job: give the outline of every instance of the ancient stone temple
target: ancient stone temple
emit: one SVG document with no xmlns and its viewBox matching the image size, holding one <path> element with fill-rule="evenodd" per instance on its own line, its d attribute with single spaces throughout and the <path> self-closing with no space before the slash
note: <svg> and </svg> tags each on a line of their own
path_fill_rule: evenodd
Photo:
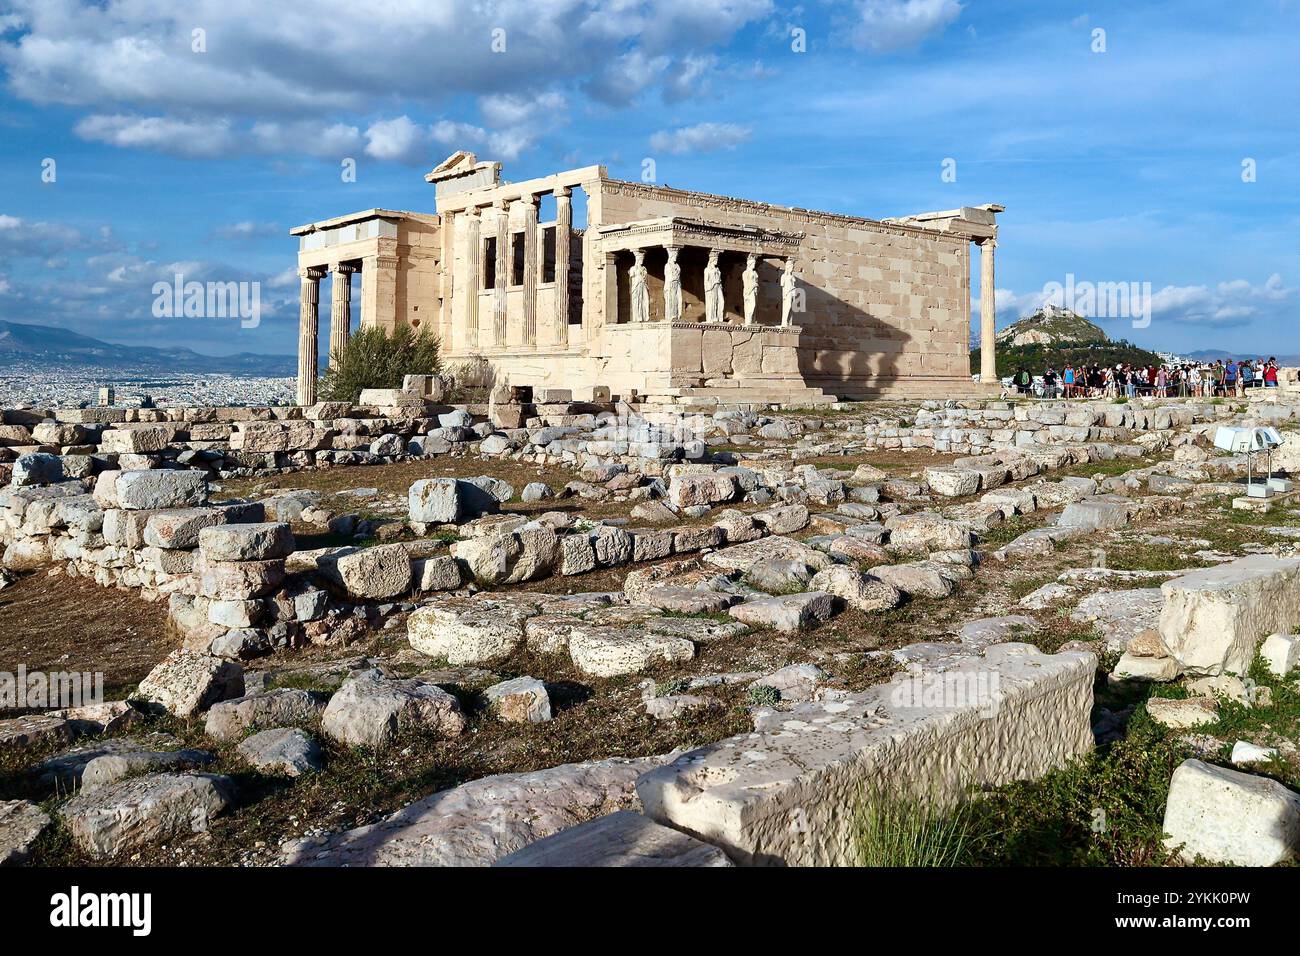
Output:
<svg viewBox="0 0 1300 956">
<path fill-rule="evenodd" d="M 361 326 L 433 328 L 449 365 L 483 358 L 501 382 L 570 390 L 576 399 L 609 392 L 629 400 L 814 403 L 886 395 L 954 397 L 981 393 L 969 372 L 971 243 L 981 245 L 982 380 L 993 381 L 993 287 L 998 204 L 878 220 L 786 207 L 610 178 L 598 165 L 516 183 L 502 182 L 500 164 L 458 151 L 424 177 L 435 187 L 436 213 L 372 209 L 296 227 L 301 294 L 298 401 L 315 402 L 320 282 L 331 275 L 330 349 L 348 339 L 353 275 L 358 274 Z"/>
</svg>

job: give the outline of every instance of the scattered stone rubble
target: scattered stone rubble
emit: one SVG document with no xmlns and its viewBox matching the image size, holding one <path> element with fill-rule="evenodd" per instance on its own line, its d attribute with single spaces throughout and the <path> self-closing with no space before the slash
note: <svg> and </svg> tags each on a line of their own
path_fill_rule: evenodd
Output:
<svg viewBox="0 0 1300 956">
<path fill-rule="evenodd" d="M 1134 521 L 1182 512 L 1235 488 L 1245 462 L 1206 452 L 1207 435 L 1237 412 L 1221 404 L 925 402 L 911 422 L 861 411 L 807 417 L 746 408 L 700 412 L 572 403 L 493 405 L 491 418 L 380 391 L 358 406 L 324 403 L 305 409 L 5 411 L 0 433 L 0 535 L 7 574 L 50 567 L 166 601 L 181 644 L 123 701 L 91 713 L 53 712 L 0 720 L 0 749 L 59 749 L 35 771 L 56 802 L 51 812 L 85 855 L 108 860 L 203 830 L 237 804 L 236 779 L 207 771 L 214 753 L 146 735 L 98 739 L 155 713 L 198 722 L 251 769 L 290 780 L 321 770 L 329 746 L 387 748 L 412 735 L 447 741 L 466 733 L 476 708 L 503 724 L 545 724 L 555 717 L 547 670 L 485 682 L 479 704 L 463 702 L 435 671 L 493 666 L 524 650 L 595 680 L 669 671 L 719 642 L 811 630 L 845 613 L 879 614 L 910 600 L 944 600 L 981 573 L 981 561 L 1034 562 L 1070 540 L 1121 533 Z M 1111 591 L 1107 569 L 1072 569 L 995 616 L 952 622 L 953 643 L 918 643 L 882 653 L 906 668 L 887 682 L 850 694 L 813 663 L 642 686 L 638 705 L 652 720 L 673 721 L 720 706 L 710 687 L 743 688 L 754 730 L 683 754 L 600 760 L 476 779 L 425 798 L 368 827 L 309 836 L 282 847 L 282 861 L 299 865 L 724 865 L 853 863 L 850 796 L 884 779 L 915 795 L 957 801 L 970 786 L 1033 778 L 1090 750 L 1094 653 L 1071 647 L 1050 655 L 1018 642 L 1039 629 L 1031 613 L 1069 602 L 1071 619 L 1098 627 L 1097 651 L 1121 652 L 1113 681 L 1189 681 L 1187 698 L 1150 698 L 1149 716 L 1174 729 L 1213 723 L 1224 698 L 1256 706 L 1268 693 L 1241 678 L 1258 652 L 1280 679 L 1300 660 L 1300 559 L 1277 551 Z M 516 488 L 492 476 L 418 479 L 409 487 L 399 534 L 373 545 L 301 550 L 292 526 L 359 527 L 318 510 L 318 497 L 288 491 L 256 502 L 215 498 L 222 479 L 446 455 L 567 467 L 578 476 L 562 488 L 531 482 L 519 498 L 556 510 L 513 513 Z M 1165 821 L 1169 848 L 1185 857 L 1261 866 L 1292 858 L 1300 836 L 1300 796 L 1261 776 L 1188 760 L 1173 776 Z M 339 668 L 330 693 L 246 684 L 244 665 L 262 655 L 312 644 L 347 646 L 388 622 L 404 627 L 410 657 L 431 669 L 409 678 L 362 660 Z M 865 465 L 845 469 L 799 463 L 803 457 L 924 448 L 953 458 L 904 479 Z M 52 821 L 34 802 L 0 802 L 0 864 L 24 861 Z M 621 589 L 553 594 L 517 586 L 623 568 Z M 1135 467 L 1113 476 L 1053 478 L 1054 470 L 1131 459 Z M 625 502 L 629 517 L 591 520 L 565 503 Z M 1240 740 L 1232 762 L 1257 768 L 1277 751 Z M 1003 523 L 1032 517 L 1035 528 L 986 546 Z M 1281 404 L 1251 413 L 1285 427 L 1297 410 Z"/>
</svg>

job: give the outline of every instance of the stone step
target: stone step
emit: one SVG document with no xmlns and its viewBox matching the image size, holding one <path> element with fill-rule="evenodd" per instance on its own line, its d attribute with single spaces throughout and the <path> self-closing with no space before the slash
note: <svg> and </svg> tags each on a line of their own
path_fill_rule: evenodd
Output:
<svg viewBox="0 0 1300 956">
<path fill-rule="evenodd" d="M 776 404 L 793 406 L 826 405 L 835 403 L 837 398 L 816 388 L 774 388 L 743 386 L 716 388 L 694 386 L 659 390 L 642 397 L 641 401 L 649 403 L 688 400 L 713 399 L 720 403 Z"/>
</svg>

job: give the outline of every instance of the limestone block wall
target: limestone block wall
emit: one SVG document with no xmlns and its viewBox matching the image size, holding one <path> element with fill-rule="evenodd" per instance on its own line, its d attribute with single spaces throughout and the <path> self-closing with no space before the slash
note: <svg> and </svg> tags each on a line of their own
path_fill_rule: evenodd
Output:
<svg viewBox="0 0 1300 956">
<path fill-rule="evenodd" d="M 442 293 L 441 255 L 442 251 L 441 226 L 437 223 L 423 220 L 407 219 L 399 223 L 396 270 L 392 284 L 394 326 L 406 325 L 416 328 L 430 327 L 434 331 L 440 331 L 438 326 Z M 385 285 L 389 280 L 381 269 L 378 281 Z M 377 305 L 376 315 L 382 317 L 386 314 L 383 305 Z M 363 268 L 362 278 L 363 290 L 367 279 Z M 386 291 L 381 289 L 378 295 L 383 296 Z"/>
<path fill-rule="evenodd" d="M 795 256 L 795 271 L 807 296 L 807 312 L 794 320 L 807 332 L 801 353 L 801 370 L 807 382 L 843 397 L 864 395 L 910 381 L 935 389 L 945 382 L 969 384 L 969 244 L 967 239 L 873 221 L 608 179 L 600 184 L 600 225 L 671 216 L 681 216 L 806 234 Z M 604 262 L 592 262 L 590 272 L 604 272 Z M 598 290 L 607 286 L 602 277 L 590 282 Z"/>
</svg>

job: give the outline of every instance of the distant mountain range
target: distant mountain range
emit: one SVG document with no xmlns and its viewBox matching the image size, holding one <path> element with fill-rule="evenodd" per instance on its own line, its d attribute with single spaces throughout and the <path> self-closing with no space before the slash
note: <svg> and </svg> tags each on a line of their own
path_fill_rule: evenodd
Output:
<svg viewBox="0 0 1300 956">
<path fill-rule="evenodd" d="M 225 356 L 209 356 L 184 348 L 165 348 L 112 344 L 58 327 L 0 321 L 0 368 L 21 365 L 28 368 L 41 364 L 90 367 L 124 371 L 147 370 L 176 372 L 219 373 L 265 377 L 286 377 L 296 374 L 297 357 L 243 352 Z"/>
<path fill-rule="evenodd" d="M 1187 358 L 1202 361 L 1213 361 L 1217 359 L 1231 358 L 1235 360 L 1269 358 L 1273 353 L 1240 352 L 1233 350 L 1202 349 L 1180 354 Z M 1289 354 L 1285 355 L 1274 355 L 1280 367 L 1291 367 L 1300 366 L 1300 354 Z"/>
</svg>

